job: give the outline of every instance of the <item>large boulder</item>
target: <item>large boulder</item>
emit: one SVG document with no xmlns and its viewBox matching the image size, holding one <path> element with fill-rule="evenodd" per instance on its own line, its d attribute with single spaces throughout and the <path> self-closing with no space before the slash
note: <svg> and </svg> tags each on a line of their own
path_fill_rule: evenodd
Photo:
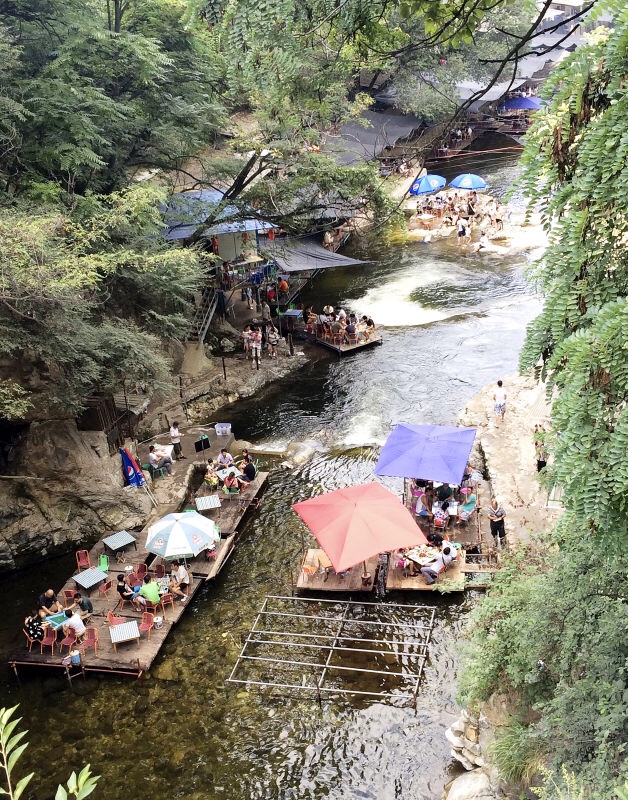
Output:
<svg viewBox="0 0 628 800">
<path fill-rule="evenodd" d="M 498 788 L 494 787 L 488 772 L 482 769 L 478 769 L 464 774 L 455 779 L 450 785 L 449 790 L 446 796 L 446 800 L 498 800 L 504 796 Z"/>
<path fill-rule="evenodd" d="M 75 420 L 56 420 L 31 424 L 12 463 L 12 478 L 0 481 L 0 573 L 23 567 L 49 556 L 91 543 L 107 532 L 143 525 L 151 509 L 150 500 L 143 490 L 124 486 L 121 458 L 118 452 L 111 457 L 104 432 L 78 432 Z"/>
</svg>

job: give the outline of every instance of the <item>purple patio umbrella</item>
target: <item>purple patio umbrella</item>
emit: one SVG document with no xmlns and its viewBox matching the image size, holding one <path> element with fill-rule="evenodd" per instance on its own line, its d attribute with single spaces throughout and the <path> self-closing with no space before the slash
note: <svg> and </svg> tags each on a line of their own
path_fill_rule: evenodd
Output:
<svg viewBox="0 0 628 800">
<path fill-rule="evenodd" d="M 395 426 L 383 447 L 377 464 L 374 471 L 377 475 L 418 478 L 446 483 L 460 484 L 462 480 L 476 434 L 476 429 L 430 425 L 415 425 L 402 423 Z"/>
</svg>

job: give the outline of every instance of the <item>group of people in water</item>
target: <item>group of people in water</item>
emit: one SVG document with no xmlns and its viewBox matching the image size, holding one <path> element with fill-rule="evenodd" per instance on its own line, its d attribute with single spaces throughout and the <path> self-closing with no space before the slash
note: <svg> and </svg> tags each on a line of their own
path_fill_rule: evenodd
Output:
<svg viewBox="0 0 628 800">
<path fill-rule="evenodd" d="M 504 212 L 495 198 L 491 198 L 486 202 L 480 200 L 475 190 L 464 194 L 456 193 L 450 194 L 438 194 L 434 196 L 422 197 L 417 200 L 417 214 L 426 217 L 433 217 L 439 220 L 439 226 L 455 227 L 459 246 L 470 244 L 474 228 L 479 228 L 481 235 L 480 240 L 472 245 L 473 252 L 478 252 L 488 247 L 490 231 L 498 232 L 504 229 Z"/>
<path fill-rule="evenodd" d="M 359 317 L 354 313 L 348 313 L 341 307 L 334 307 L 330 305 L 325 305 L 319 315 L 309 306 L 302 310 L 303 318 L 308 333 L 315 334 L 321 338 L 327 338 L 338 343 L 351 344 L 368 341 L 376 329 L 374 321 L 366 315 Z"/>
</svg>

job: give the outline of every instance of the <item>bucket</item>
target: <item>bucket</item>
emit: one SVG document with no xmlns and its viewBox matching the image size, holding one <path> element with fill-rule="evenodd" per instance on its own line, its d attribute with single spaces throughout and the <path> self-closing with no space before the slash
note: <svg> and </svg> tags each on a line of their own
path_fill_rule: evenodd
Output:
<svg viewBox="0 0 628 800">
<path fill-rule="evenodd" d="M 157 629 L 161 629 L 163 626 L 163 617 L 159 616 L 155 616 L 154 619 L 154 628 Z"/>
<path fill-rule="evenodd" d="M 216 423 L 215 427 L 215 431 L 217 436 L 227 436 L 231 434 L 231 423 Z"/>
<path fill-rule="evenodd" d="M 72 665 L 80 665 L 81 661 L 81 656 L 80 651 L 76 650 L 74 650 L 70 652 L 71 661 Z"/>
<path fill-rule="evenodd" d="M 126 565 L 124 569 L 126 574 L 129 575 L 133 572 L 133 566 L 131 565 Z"/>
</svg>

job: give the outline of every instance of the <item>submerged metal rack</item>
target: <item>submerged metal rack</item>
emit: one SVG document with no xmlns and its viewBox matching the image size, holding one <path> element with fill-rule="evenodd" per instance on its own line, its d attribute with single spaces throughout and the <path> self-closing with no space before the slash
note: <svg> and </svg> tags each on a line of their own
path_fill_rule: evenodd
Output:
<svg viewBox="0 0 628 800">
<path fill-rule="evenodd" d="M 226 683 L 316 693 L 320 701 L 323 695 L 346 694 L 410 700 L 415 700 L 428 656 L 435 615 L 434 607 L 410 604 L 392 604 L 269 595 L 265 599 Z M 386 612 L 395 617 L 389 621 L 381 618 Z"/>
</svg>

